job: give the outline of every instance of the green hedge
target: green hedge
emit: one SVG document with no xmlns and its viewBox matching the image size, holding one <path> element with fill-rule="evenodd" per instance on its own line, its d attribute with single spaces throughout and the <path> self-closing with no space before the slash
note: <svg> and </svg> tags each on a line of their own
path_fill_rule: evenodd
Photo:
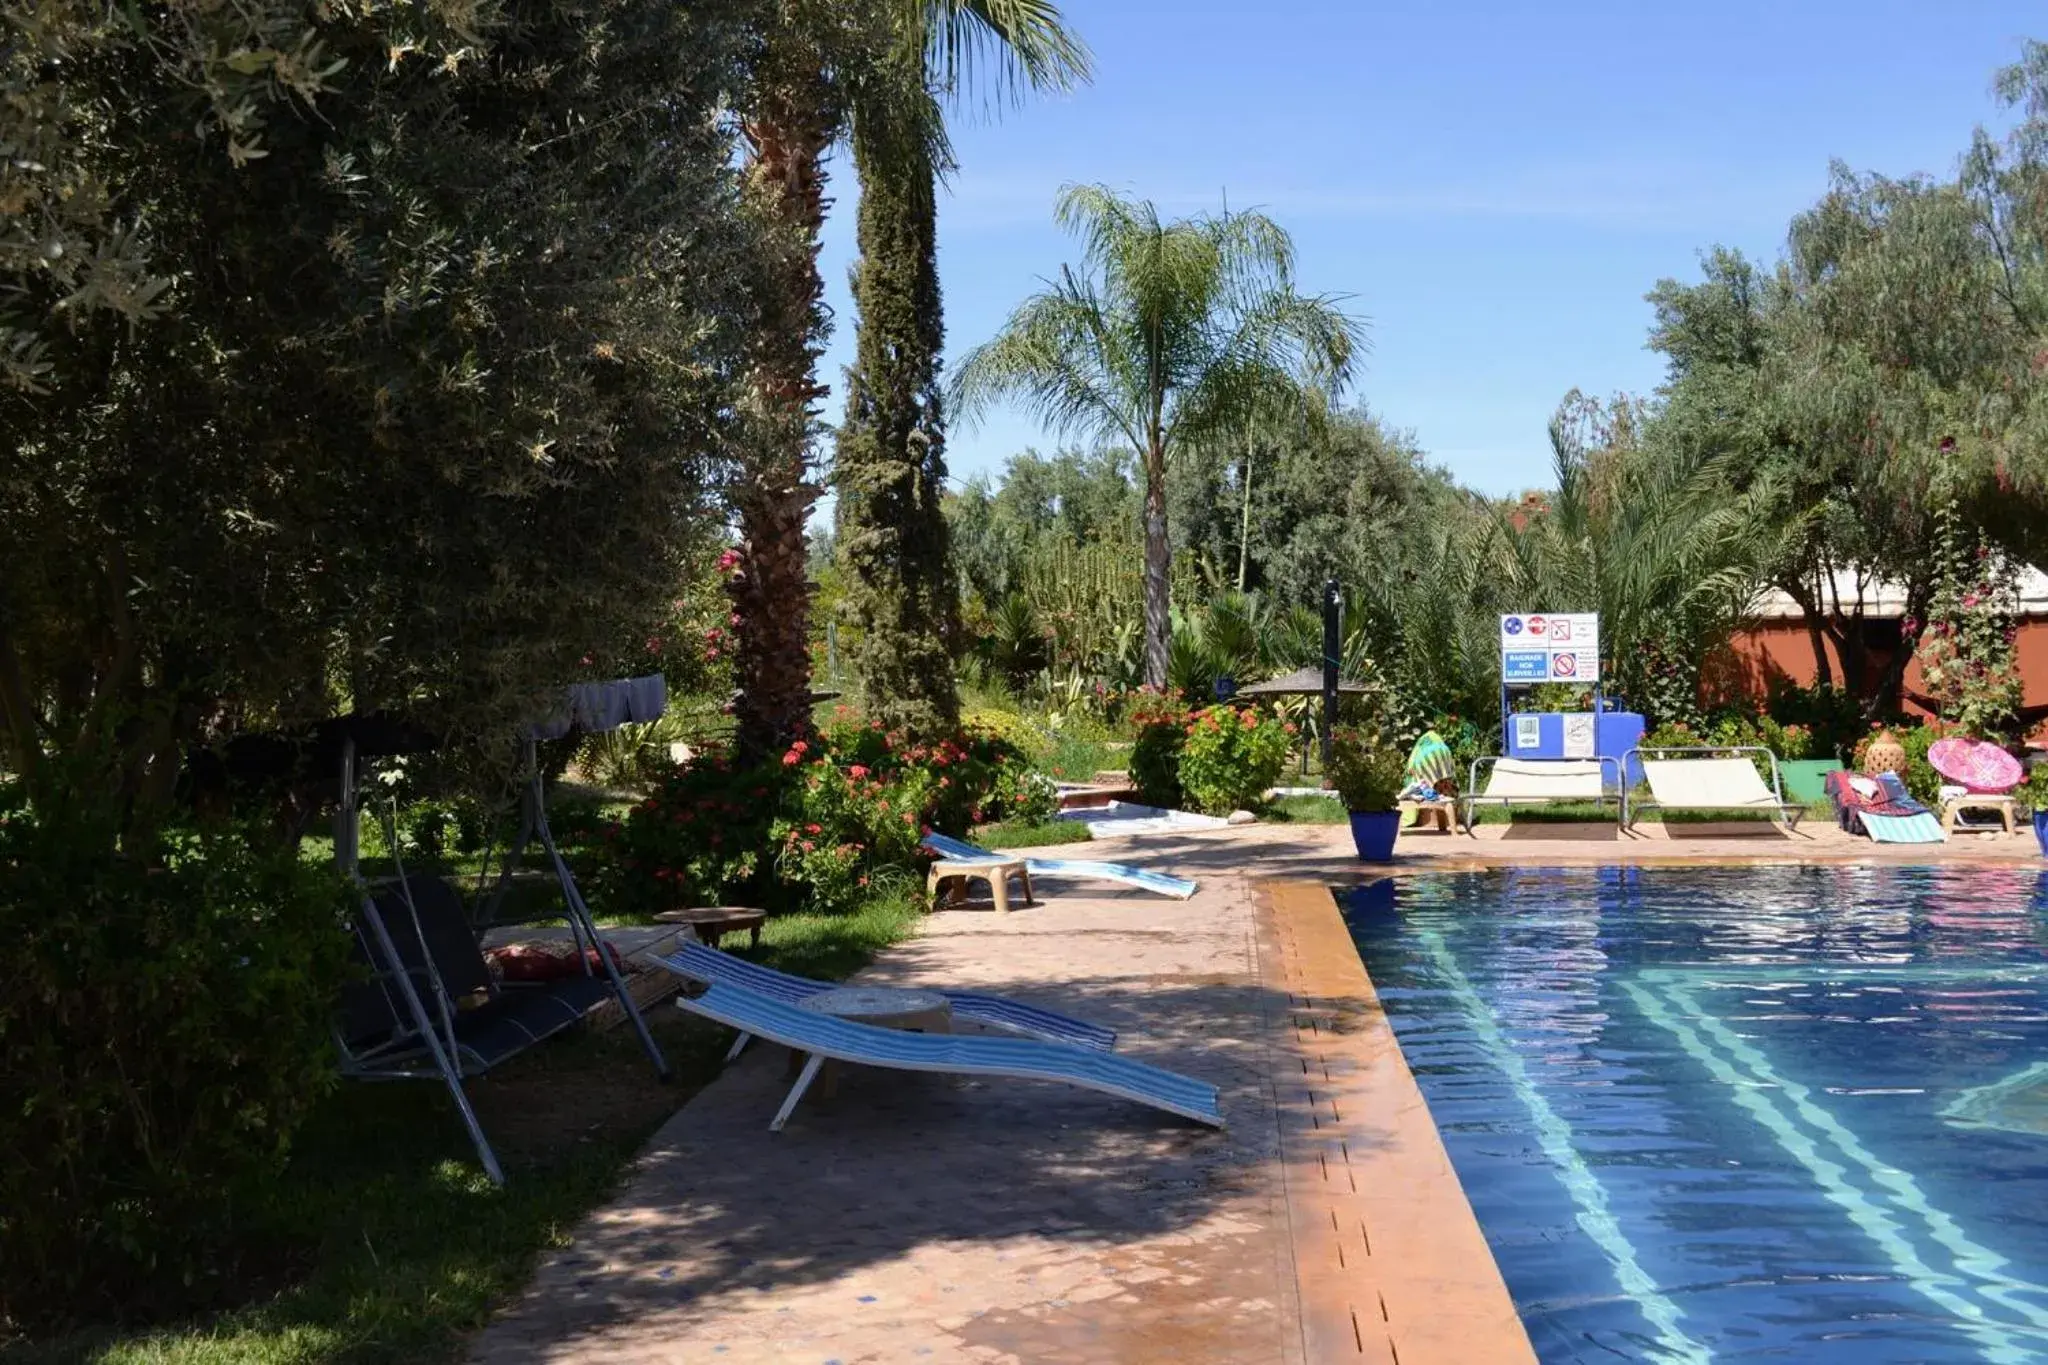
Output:
<svg viewBox="0 0 2048 1365">
<path fill-rule="evenodd" d="M 332 1081 L 330 1020 L 347 967 L 346 896 L 338 876 L 253 831 L 222 829 L 138 840 L 107 814 L 75 810 L 47 817 L 0 789 L 0 941 L 7 945 L 5 985 L 0 991 L 0 1320 L 34 1326 L 85 1314 L 131 1316 L 205 1303 L 236 1251 L 238 1219 L 285 1162 L 295 1128 Z"/>
</svg>

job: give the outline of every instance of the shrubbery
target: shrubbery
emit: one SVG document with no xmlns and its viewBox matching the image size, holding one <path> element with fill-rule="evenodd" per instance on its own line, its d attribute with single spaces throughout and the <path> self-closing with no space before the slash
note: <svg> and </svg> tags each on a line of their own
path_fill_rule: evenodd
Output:
<svg viewBox="0 0 2048 1365">
<path fill-rule="evenodd" d="M 603 833 L 606 854 L 594 872 L 610 904 L 645 911 L 694 904 L 745 903 L 780 911 L 800 908 L 831 912 L 848 911 L 864 899 L 873 876 L 887 869 L 914 869 L 921 835 L 931 828 L 964 837 L 975 824 L 1009 818 L 1049 818 L 1058 800 L 1015 745 L 978 728 L 932 745 L 912 745 L 872 724 L 847 716 L 835 721 L 814 741 L 798 741 L 774 763 L 758 768 L 737 768 L 723 755 L 709 754 L 677 769 L 628 815 Z"/>
<path fill-rule="evenodd" d="M 1406 779 L 1406 759 L 1403 751 L 1367 729 L 1341 726 L 1333 732 L 1328 776 L 1338 797 L 1348 812 L 1368 813 L 1394 810 Z"/>
<path fill-rule="evenodd" d="M 1815 755 L 1813 732 L 1801 724 L 1782 724 L 1768 716 L 1754 717 L 1727 711 L 1696 727 L 1678 721 L 1660 727 L 1646 736 L 1642 744 L 1648 748 L 1765 748 L 1781 760 L 1803 760 Z M 1773 780 L 1773 764 L 1764 754 L 1750 755 L 1763 781 L 1768 785 Z"/>
<path fill-rule="evenodd" d="M 1928 751 L 1936 740 L 1960 734 L 1959 730 L 1936 719 L 1930 718 L 1918 725 L 1873 726 L 1870 731 L 1854 748 L 1851 766 L 1861 772 L 1869 746 L 1887 727 L 1906 753 L 1906 762 L 1900 776 L 1911 795 L 1932 808 L 1939 809 L 1939 788 L 1946 782 L 1932 767 L 1927 757 Z"/>
<path fill-rule="evenodd" d="M 0 801 L 0 937 L 7 945 L 6 988 L 0 991 L 0 1289 L 0 1323 L 99 1313 L 134 1314 L 204 1302 L 223 1272 L 240 1213 L 282 1166 L 298 1123 L 330 1084 L 330 1016 L 347 968 L 347 895 L 334 872 L 307 864 L 273 839 L 235 828 L 178 833 L 124 848 L 112 815 L 71 809 L 56 817 Z"/>
<path fill-rule="evenodd" d="M 1256 710 L 1216 707 L 1199 713 L 1187 726 L 1177 771 L 1183 794 L 1198 810 L 1214 814 L 1226 813 L 1258 802 L 1279 776 L 1289 753 L 1289 729 L 1276 718 Z"/>
<path fill-rule="evenodd" d="M 1149 694 L 1133 704 L 1128 714 L 1135 733 L 1128 767 L 1129 777 L 1141 803 L 1167 809 L 1178 809 L 1183 798 L 1180 775 L 1180 759 L 1186 741 L 1190 712 L 1176 700 Z"/>
</svg>

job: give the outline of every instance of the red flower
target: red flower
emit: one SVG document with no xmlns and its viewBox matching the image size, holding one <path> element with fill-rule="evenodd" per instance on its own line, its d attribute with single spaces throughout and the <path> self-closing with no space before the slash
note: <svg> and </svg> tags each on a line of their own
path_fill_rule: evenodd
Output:
<svg viewBox="0 0 2048 1365">
<path fill-rule="evenodd" d="M 800 756 L 794 749 L 784 755 L 781 762 L 785 766 L 794 766 L 799 762 Z"/>
<path fill-rule="evenodd" d="M 850 777 L 856 780 L 865 779 L 869 774 L 869 769 L 862 765 L 857 764 L 850 766 L 849 773 Z"/>
<path fill-rule="evenodd" d="M 815 823 L 806 824 L 806 832 L 814 835 L 822 833 L 821 826 Z"/>
</svg>

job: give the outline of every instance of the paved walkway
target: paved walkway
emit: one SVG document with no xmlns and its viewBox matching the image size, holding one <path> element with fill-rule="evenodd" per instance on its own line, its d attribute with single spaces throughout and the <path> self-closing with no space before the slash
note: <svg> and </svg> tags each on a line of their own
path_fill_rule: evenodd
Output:
<svg viewBox="0 0 2048 1365">
<path fill-rule="evenodd" d="M 885 1361 L 1296 1361 L 1302 1358 L 1266 1042 L 1286 1002 L 1260 989 L 1243 839 L 1210 843 L 1191 858 L 1160 847 L 1145 860 L 1191 870 L 1204 884 L 1190 902 L 1046 881 L 1043 906 L 1002 917 L 975 907 L 931 915 L 922 934 L 862 977 L 865 982 L 970 984 L 1066 1010 L 1119 1029 L 1123 1052 L 1217 1082 L 1230 1129 L 1219 1134 L 1113 1098 L 1065 1087 L 850 1070 L 831 1099 L 809 1096 L 781 1135 L 765 1131 L 787 1084 L 782 1050 L 757 1046 L 656 1135 L 624 1192 L 576 1232 L 573 1247 L 546 1262 L 529 1293 L 479 1338 L 476 1362 Z"/>
<path fill-rule="evenodd" d="M 1188 903 L 1048 879 L 1042 906 L 1000 917 L 981 907 L 941 913 L 861 978 L 875 983 L 975 985 L 1116 1026 L 1127 1053 L 1217 1082 L 1230 1130 L 1220 1135 L 1103 1095 L 1055 1086 L 851 1070 L 833 1098 L 809 1096 L 781 1135 L 765 1129 L 788 1083 L 781 1050 L 758 1046 L 677 1114 L 654 1139 L 619 1196 L 585 1223 L 475 1345 L 475 1362 L 1062 1362 L 1299 1362 L 1328 1359 L 1467 1365 L 1454 1329 L 1473 1302 L 1498 1317 L 1483 1243 L 1428 1235 L 1447 1223 L 1410 1192 L 1457 1188 L 1366 982 L 1334 984 L 1317 966 L 1342 959 L 1341 943 L 1303 952 L 1304 937 L 1276 921 L 1261 878 L 1323 883 L 1362 876 L 1343 827 L 1265 826 L 1097 843 L 1088 852 L 1196 876 L 1203 889 Z M 1625 838 L 1593 827 L 1483 826 L 1478 837 L 1404 833 L 1400 871 L 1492 864 L 1745 859 L 2041 863 L 2033 839 L 1974 837 L 1935 847 L 1881 848 L 1824 825 L 1799 834 L 1686 827 Z M 1394 1223 L 1367 1275 L 1315 1221 L 1351 1208 Z M 1356 1191 L 1399 1190 L 1401 1200 L 1347 1205 L 1327 1172 L 1361 1151 L 1410 1163 L 1367 1172 Z M 1317 1108 L 1335 1094 L 1364 1130 L 1339 1132 Z M 1462 1265 L 1407 1266 L 1442 1245 L 1463 1245 Z M 1327 1052 L 1331 1022 L 1359 1048 Z M 1403 1279 L 1406 1297 L 1374 1285 L 1371 1275 Z M 1336 1085 L 1301 1090 L 1313 1070 Z"/>
</svg>

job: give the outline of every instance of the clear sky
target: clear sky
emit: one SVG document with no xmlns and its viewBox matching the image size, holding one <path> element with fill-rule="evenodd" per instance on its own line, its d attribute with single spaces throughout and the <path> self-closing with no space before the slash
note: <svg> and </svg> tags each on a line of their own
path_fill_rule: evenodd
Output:
<svg viewBox="0 0 2048 1365">
<path fill-rule="evenodd" d="M 1370 321 L 1372 350 L 1353 391 L 1473 487 L 1500 494 L 1548 482 L 1545 421 L 1567 389 L 1648 392 L 1662 375 L 1658 357 L 1643 348 L 1651 314 L 1642 296 L 1661 276 L 1695 277 L 1698 251 L 1719 242 L 1775 258 L 1788 220 L 1824 192 L 1830 159 L 1892 175 L 1951 172 L 1975 125 L 1998 121 L 1990 80 L 2028 37 L 2048 38 L 2048 11 L 2004 0 L 1672 0 L 1425 3 L 1307 0 L 1262 5 L 1205 0 L 1065 0 L 1063 8 L 1097 59 L 1093 86 L 955 129 L 962 166 L 939 210 L 949 358 L 992 335 L 1018 301 L 1078 251 L 1050 220 L 1060 185 L 1091 180 L 1153 199 L 1173 215 L 1258 205 L 1295 235 L 1304 289 L 1342 293 Z M 849 166 L 838 161 L 824 267 L 838 326 L 825 362 L 828 419 L 837 422 L 853 327 L 847 284 L 854 196 Z M 1021 412 L 1004 411 L 950 436 L 949 461 L 957 477 L 998 470 L 1011 452 L 1054 442 Z"/>
</svg>

